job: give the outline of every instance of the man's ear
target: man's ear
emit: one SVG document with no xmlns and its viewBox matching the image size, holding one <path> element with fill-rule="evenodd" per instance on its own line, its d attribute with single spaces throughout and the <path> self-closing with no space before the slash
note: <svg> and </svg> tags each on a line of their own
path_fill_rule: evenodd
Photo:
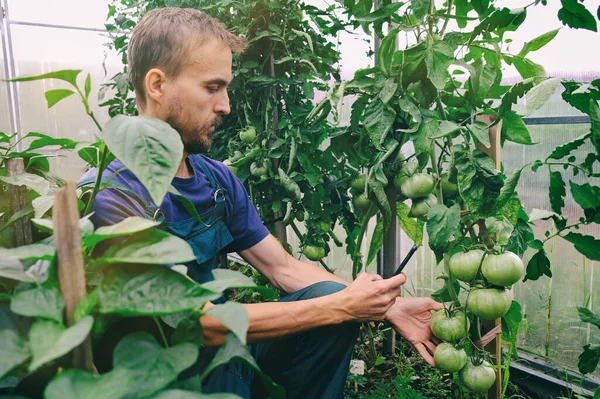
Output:
<svg viewBox="0 0 600 399">
<path fill-rule="evenodd" d="M 164 93 L 164 85 L 166 81 L 166 77 L 165 73 L 161 70 L 157 68 L 153 68 L 148 71 L 145 77 L 144 82 L 147 99 L 153 102 L 160 104 Z"/>
</svg>

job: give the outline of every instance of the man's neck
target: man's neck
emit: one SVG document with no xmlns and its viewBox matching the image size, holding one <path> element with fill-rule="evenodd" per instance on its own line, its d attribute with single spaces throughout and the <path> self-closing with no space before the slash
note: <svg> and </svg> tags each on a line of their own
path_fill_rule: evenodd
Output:
<svg viewBox="0 0 600 399">
<path fill-rule="evenodd" d="M 190 178 L 194 175 L 193 174 L 188 166 L 187 162 L 186 162 L 188 155 L 185 151 L 183 154 L 182 160 L 177 171 L 176 176 L 176 177 L 183 178 Z"/>
</svg>

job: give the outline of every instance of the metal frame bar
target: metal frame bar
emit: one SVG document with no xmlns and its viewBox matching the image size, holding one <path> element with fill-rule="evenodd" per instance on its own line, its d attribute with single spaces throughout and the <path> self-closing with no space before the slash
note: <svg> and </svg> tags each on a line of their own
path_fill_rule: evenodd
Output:
<svg viewBox="0 0 600 399">
<path fill-rule="evenodd" d="M 587 124 L 591 123 L 590 117 L 586 115 L 580 116 L 573 116 L 551 117 L 537 117 L 523 118 L 523 122 L 527 125 L 549 125 L 572 124 Z"/>
<path fill-rule="evenodd" d="M 9 24 L 14 25 L 19 25 L 37 27 L 64 29 L 75 30 L 96 32 L 103 33 L 109 33 L 106 29 L 97 28 L 79 27 L 81 26 L 63 25 L 53 24 L 39 23 L 23 21 L 9 21 Z"/>
<path fill-rule="evenodd" d="M 0 0 L 0 6 L 2 14 L 0 16 L 0 30 L 3 50 L 5 77 L 8 80 L 16 77 L 16 72 L 12 42 L 11 25 L 9 15 L 8 0 Z M 10 117 L 11 133 L 17 133 L 17 139 L 20 139 L 22 134 L 21 129 L 19 105 L 19 96 L 16 82 L 6 82 L 9 102 L 9 113 Z M 17 145 L 17 150 L 21 150 L 21 141 Z"/>
</svg>

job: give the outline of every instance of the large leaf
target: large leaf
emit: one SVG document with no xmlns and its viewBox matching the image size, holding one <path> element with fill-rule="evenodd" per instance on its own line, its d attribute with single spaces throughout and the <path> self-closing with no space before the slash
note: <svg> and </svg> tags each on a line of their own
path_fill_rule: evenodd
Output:
<svg viewBox="0 0 600 399">
<path fill-rule="evenodd" d="M 103 130 L 103 138 L 111 151 L 127 168 L 131 170 L 147 189 L 155 203 L 160 205 L 169 188 L 181 162 L 183 154 L 183 144 L 178 132 L 167 123 L 158 119 L 145 117 L 130 117 L 118 115 L 107 123 Z"/>
<path fill-rule="evenodd" d="M 21 337 L 13 320 L 13 315 L 6 309 L 2 309 L 0 312 L 0 352 L 3 356 L 0 356 L 0 381 L 8 373 L 17 366 L 25 362 L 30 357 L 30 353 L 27 344 L 26 340 Z"/>
<path fill-rule="evenodd" d="M 136 383 L 134 376 L 124 369 L 116 369 L 98 376 L 92 374 L 82 370 L 72 369 L 68 369 L 61 373 L 48 384 L 44 392 L 44 399 L 81 399 L 85 398 L 94 399 L 109 399 L 124 398 L 127 393 Z"/>
<path fill-rule="evenodd" d="M 584 352 L 580 353 L 578 364 L 579 371 L 584 374 L 591 373 L 595 370 L 598 365 L 600 361 L 600 345 L 594 345 L 588 344 L 584 346 Z"/>
<path fill-rule="evenodd" d="M 600 153 L 600 107 L 595 99 L 590 99 L 589 104 L 589 113 L 591 121 L 591 138 L 592 142 L 596 149 L 597 153 Z"/>
<path fill-rule="evenodd" d="M 41 366 L 68 353 L 83 342 L 91 330 L 93 322 L 93 317 L 86 316 L 74 325 L 67 329 L 61 324 L 46 320 L 38 320 L 32 326 L 29 333 L 29 342 L 33 358 L 29 368 L 30 373 Z"/>
<path fill-rule="evenodd" d="M 396 113 L 393 109 L 382 102 L 381 99 L 377 98 L 367 105 L 364 112 L 364 118 L 363 122 L 371 138 L 373 144 L 377 149 L 381 150 L 383 149 L 382 144 L 384 141 L 393 124 L 396 117 Z"/>
<path fill-rule="evenodd" d="M 477 140 L 486 148 L 490 148 L 491 146 L 489 135 L 489 129 L 487 124 L 483 122 L 479 121 L 474 121 L 476 122 L 467 126 L 468 129 Z"/>
<path fill-rule="evenodd" d="M 586 323 L 590 323 L 600 328 L 600 315 L 597 315 L 589 309 L 581 307 L 577 307 L 578 311 L 578 313 L 582 322 Z"/>
<path fill-rule="evenodd" d="M 140 232 L 112 246 L 106 250 L 100 259 L 107 263 L 135 263 L 158 264 L 174 264 L 187 262 L 197 259 L 188 243 L 180 238 L 163 231 L 150 229 Z"/>
<path fill-rule="evenodd" d="M 370 265 L 376 257 L 379 250 L 383 245 L 384 230 L 383 219 L 378 220 L 373 233 L 370 244 L 368 254 L 367 261 L 366 265 Z"/>
<path fill-rule="evenodd" d="M 545 68 L 541 65 L 534 62 L 529 59 L 516 56 L 512 58 L 512 62 L 519 73 L 523 79 L 527 79 L 537 77 L 545 77 L 546 73 Z"/>
<path fill-rule="evenodd" d="M 15 258 L 24 260 L 28 259 L 33 260 L 35 259 L 52 260 L 57 249 L 52 245 L 40 243 L 35 243 L 37 244 L 32 244 L 8 249 L 6 248 L 0 248 L 0 258 L 6 257 L 11 258 Z"/>
<path fill-rule="evenodd" d="M 235 394 L 229 393 L 203 394 L 184 390 L 176 389 L 171 389 L 160 392 L 152 399 L 244 399 L 239 396 Z"/>
<path fill-rule="evenodd" d="M 522 8 L 513 10 L 506 8 L 497 9 L 481 21 L 474 29 L 469 40 L 469 44 L 479 35 L 485 32 L 492 32 L 501 29 L 508 28 L 510 25 L 519 26 L 525 18 L 526 10 Z"/>
<path fill-rule="evenodd" d="M 550 262 L 543 248 L 541 248 L 537 253 L 533 255 L 528 264 L 526 270 L 526 274 L 523 281 L 532 280 L 536 280 L 545 275 L 552 278 L 552 274 Z"/>
<path fill-rule="evenodd" d="M 51 146 L 59 146 L 60 149 L 74 149 L 78 144 L 77 142 L 67 138 L 57 138 L 49 136 L 48 135 L 36 132 L 30 132 L 23 138 L 37 138 L 31 142 L 27 150 L 29 152 L 37 149 L 46 147 Z"/>
<path fill-rule="evenodd" d="M 561 78 L 550 78 L 544 80 L 540 83 L 532 88 L 526 95 L 526 114 L 530 115 L 542 107 L 554 94 L 558 86 L 561 82 Z"/>
<path fill-rule="evenodd" d="M 382 41 L 377 54 L 377 65 L 385 76 L 392 76 L 392 71 L 393 55 L 396 50 L 396 37 L 399 32 L 399 29 L 392 29 Z M 402 5 L 400 3 L 395 3 L 394 6 Z"/>
<path fill-rule="evenodd" d="M 394 14 L 398 9 L 404 5 L 404 3 L 393 3 L 384 5 L 373 12 L 365 16 L 357 17 L 356 20 L 362 22 L 374 22 L 390 16 Z"/>
<path fill-rule="evenodd" d="M 521 144 L 528 145 L 533 144 L 529 131 L 527 127 L 520 116 L 514 111 L 510 111 L 505 114 L 503 119 L 502 130 L 502 135 L 504 139 Z"/>
<path fill-rule="evenodd" d="M 34 218 L 41 218 L 53 207 L 54 203 L 54 195 L 48 195 L 46 196 L 41 196 L 36 198 L 32 200 L 32 205 L 34 209 Z"/>
<path fill-rule="evenodd" d="M 188 342 L 179 344 L 169 348 L 162 348 L 150 334 L 145 332 L 138 332 L 129 335 L 122 339 L 116 347 L 114 351 L 113 364 L 115 369 L 126 369 L 136 382 L 130 388 L 127 397 L 132 399 L 149 397 L 177 379 L 178 374 L 194 364 L 198 357 L 199 349 L 196 345 Z"/>
<path fill-rule="evenodd" d="M 429 44 L 425 59 L 425 63 L 427 70 L 427 76 L 438 90 L 442 90 L 444 87 L 449 77 L 449 73 L 448 69 L 454 60 L 454 53 L 451 47 L 443 41 L 438 40 Z"/>
<path fill-rule="evenodd" d="M 575 247 L 578 251 L 589 259 L 595 261 L 600 261 L 600 240 L 595 239 L 593 236 L 584 235 L 577 233 L 573 233 L 571 232 L 563 237 L 568 241 L 574 244 Z"/>
<path fill-rule="evenodd" d="M 407 235 L 416 245 L 421 246 L 423 238 L 423 228 L 424 224 L 422 220 L 409 217 L 410 207 L 403 203 L 397 203 L 397 211 L 398 221 L 402 229 Z"/>
<path fill-rule="evenodd" d="M 136 216 L 126 218 L 126 219 L 114 225 L 99 227 L 93 234 L 85 235 L 83 242 L 85 247 L 92 247 L 103 240 L 115 237 L 132 234 L 158 226 L 160 223 L 149 219 Z"/>
<path fill-rule="evenodd" d="M 210 308 L 206 313 L 218 319 L 222 325 L 228 328 L 233 333 L 234 333 L 241 343 L 245 345 L 247 340 L 247 333 L 249 326 L 249 319 L 247 311 L 242 304 L 233 302 L 227 302 L 224 304 L 219 304 Z"/>
<path fill-rule="evenodd" d="M 436 129 L 429 132 L 428 133 L 430 139 L 435 139 L 443 137 L 460 130 L 461 126 L 453 122 L 445 120 L 442 120 Z"/>
<path fill-rule="evenodd" d="M 262 372 L 246 346 L 241 343 L 233 334 L 228 334 L 225 339 L 225 341 L 216 354 L 212 361 L 200 377 L 202 379 L 206 378 L 216 367 L 234 361 L 240 362 L 245 364 L 256 370 L 259 377 L 262 381 L 265 388 L 268 394 L 271 399 L 281 399 L 285 398 L 285 390 L 280 386 L 274 383 L 271 378 Z"/>
<path fill-rule="evenodd" d="M 36 282 L 35 276 L 30 273 L 26 272 L 23 264 L 17 258 L 0 255 L 0 277 L 7 278 L 13 280 L 25 282 Z"/>
<path fill-rule="evenodd" d="M 48 108 L 50 108 L 56 104 L 63 99 L 64 99 L 76 93 L 74 91 L 66 89 L 52 89 L 54 90 L 49 90 L 45 92 L 45 96 L 47 103 Z"/>
<path fill-rule="evenodd" d="M 562 7 L 558 13 L 558 17 L 563 23 L 563 24 L 575 29 L 587 29 L 596 32 L 597 30 L 597 25 L 594 16 L 588 11 L 584 5 L 579 3 L 578 0 L 561 0 Z"/>
<path fill-rule="evenodd" d="M 202 307 L 206 302 L 218 298 L 220 294 L 205 289 L 181 274 L 162 266 L 138 265 L 129 265 L 121 267 L 116 267 L 110 270 L 103 280 L 98 292 L 99 308 L 100 313 L 117 313 L 123 315 L 163 315 L 187 310 L 197 307 Z"/>
<path fill-rule="evenodd" d="M 530 225 L 523 219 L 519 218 L 515 226 L 510 238 L 510 243 L 506 249 L 522 257 L 530 242 L 534 241 L 534 234 L 532 229 Z"/>
<path fill-rule="evenodd" d="M 22 316 L 46 318 L 62 323 L 63 321 L 63 312 L 65 307 L 65 303 L 60 293 L 57 288 L 48 288 L 38 287 L 33 289 L 19 292 L 15 294 L 11 297 L 11 302 L 10 307 L 11 311 Z"/>
<path fill-rule="evenodd" d="M 505 181 L 504 185 L 501 190 L 500 195 L 498 199 L 498 207 L 502 207 L 508 202 L 515 192 L 517 186 L 522 172 L 524 167 L 518 169 Z"/>
<path fill-rule="evenodd" d="M 562 209 L 564 206 L 564 198 L 566 195 L 566 187 L 564 181 L 560 172 L 555 171 L 550 173 L 549 197 L 552 209 L 555 213 L 560 214 L 562 213 Z"/>
<path fill-rule="evenodd" d="M 499 219 L 494 217 L 490 217 L 485 219 L 485 224 L 488 230 L 491 235 L 497 235 L 497 244 L 504 246 L 509 244 L 509 240 L 512 235 L 514 228 L 513 224 L 511 223 L 504 217 Z"/>
<path fill-rule="evenodd" d="M 584 209 L 591 209 L 593 210 L 600 207 L 600 187 L 596 186 L 593 186 L 588 183 L 582 184 L 584 185 L 579 185 L 571 181 L 569 182 L 570 186 L 571 192 L 575 201 Z"/>
<path fill-rule="evenodd" d="M 558 33 L 560 29 L 556 29 L 545 33 L 535 38 L 530 41 L 525 43 L 522 49 L 518 55 L 524 57 L 530 52 L 537 51 L 543 47 L 555 38 Z"/>
<path fill-rule="evenodd" d="M 399 84 L 395 82 L 395 80 L 391 78 L 387 79 L 384 86 L 379 93 L 379 97 L 382 101 L 385 105 L 386 104 L 394 97 L 399 86 Z"/>
<path fill-rule="evenodd" d="M 19 175 L 15 176 L 0 176 L 0 180 L 1 180 L 8 184 L 13 185 L 19 186 L 23 185 L 35 191 L 42 196 L 46 195 L 50 188 L 49 182 L 40 176 L 25 172 Z"/>
<path fill-rule="evenodd" d="M 491 64 L 482 62 L 481 60 L 478 60 L 472 64 L 471 74 L 469 78 L 469 87 L 470 85 L 469 93 L 476 103 L 481 103 L 488 95 L 495 82 L 500 71 L 497 67 Z"/>
<path fill-rule="evenodd" d="M 535 85 L 536 80 L 533 78 L 529 78 L 517 83 L 510 88 L 504 95 L 501 100 L 501 104 L 498 110 L 498 118 L 501 118 L 512 109 L 512 104 L 516 104 L 519 98 L 524 96 L 528 91 L 532 89 Z"/>
<path fill-rule="evenodd" d="M 77 77 L 81 70 L 62 70 L 34 76 L 22 77 L 9 80 L 12 82 L 23 82 L 40 80 L 47 79 L 57 79 L 65 81 L 73 85 L 73 86 L 77 86 Z"/>
<path fill-rule="evenodd" d="M 412 14 L 416 21 L 421 21 L 429 12 L 430 4 L 432 0 L 411 0 L 410 2 L 411 4 Z"/>
<path fill-rule="evenodd" d="M 508 311 L 502 318 L 502 339 L 508 342 L 516 343 L 515 342 L 520 331 L 523 317 L 522 312 L 522 308 L 520 304 L 516 301 L 512 301 L 511 306 Z"/>
<path fill-rule="evenodd" d="M 460 205 L 457 203 L 449 208 L 441 204 L 432 205 L 428 211 L 426 227 L 429 237 L 429 244 L 432 249 L 437 250 L 444 250 L 452 240 L 457 232 L 460 221 Z"/>
<path fill-rule="evenodd" d="M 548 159 L 562 159 L 570 155 L 571 152 L 577 149 L 583 145 L 587 139 L 591 136 L 589 132 L 583 135 L 555 148 L 552 153 L 548 157 Z"/>
</svg>

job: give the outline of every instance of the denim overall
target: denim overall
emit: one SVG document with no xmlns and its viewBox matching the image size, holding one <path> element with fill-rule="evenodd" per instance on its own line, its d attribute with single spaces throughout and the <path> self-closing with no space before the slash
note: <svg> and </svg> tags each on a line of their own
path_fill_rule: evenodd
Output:
<svg viewBox="0 0 600 399">
<path fill-rule="evenodd" d="M 339 325 L 332 325 L 258 344 L 250 345 L 250 351 L 263 371 L 286 389 L 288 398 L 308 399 L 312 398 L 331 399 L 342 399 L 343 392 L 352 350 L 358 334 L 359 323 L 346 323 Z M 126 186 L 112 183 L 110 187 L 118 189 L 120 195 L 128 196 L 137 200 L 144 206 L 148 218 L 161 222 L 160 228 L 188 241 L 196 256 L 196 261 L 186 263 L 188 276 L 199 283 L 214 280 L 211 271 L 218 266 L 218 258 L 221 250 L 234 240 L 225 223 L 225 197 L 228 191 L 218 183 L 200 155 L 197 159 L 213 190 L 214 205 L 211 209 L 201 214 L 202 223 L 192 217 L 183 221 L 167 222 L 159 207 L 149 201 L 145 201 Z M 202 393 L 228 392 L 234 393 L 246 399 L 268 397 L 252 368 L 242 363 L 231 362 L 216 368 L 202 383 Z M 281 298 L 280 302 L 303 300 L 329 295 L 341 290 L 346 287 L 336 282 L 324 281 L 310 286 Z M 200 355 L 196 364 L 181 374 L 183 378 L 201 374 L 217 352 L 218 348 L 206 347 L 200 349 Z M 92 178 L 79 181 L 78 187 L 94 183 Z M 222 299 L 213 302 L 220 303 Z"/>
</svg>

